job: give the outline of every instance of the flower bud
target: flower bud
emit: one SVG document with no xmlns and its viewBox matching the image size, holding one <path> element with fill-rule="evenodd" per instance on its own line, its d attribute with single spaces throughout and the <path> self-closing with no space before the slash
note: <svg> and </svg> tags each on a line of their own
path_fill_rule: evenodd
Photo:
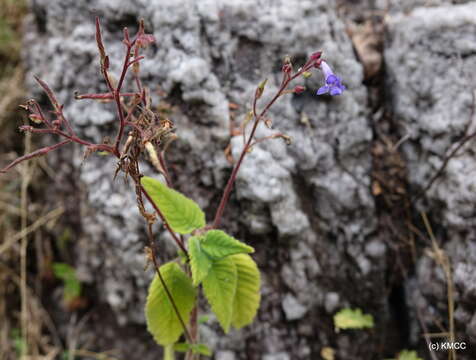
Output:
<svg viewBox="0 0 476 360">
<path fill-rule="evenodd" d="M 322 51 L 318 51 L 316 52 L 312 54 L 311 53 L 310 59 L 312 60 L 316 60 L 320 59 L 321 55 L 322 55 Z"/>
<path fill-rule="evenodd" d="M 319 58 L 314 64 L 315 69 L 316 68 L 320 68 L 322 61 L 323 60 Z"/>
<path fill-rule="evenodd" d="M 260 83 L 256 91 L 255 95 L 256 99 L 262 98 L 261 97 L 264 91 L 264 89 L 268 79 L 266 79 Z"/>
<path fill-rule="evenodd" d="M 292 68 L 291 64 L 287 63 L 283 65 L 282 70 L 284 73 L 289 74 L 291 73 L 292 69 Z"/>
<path fill-rule="evenodd" d="M 156 42 L 155 37 L 151 34 L 143 34 L 139 35 L 136 41 L 137 46 L 145 48 L 146 47 L 150 44 Z"/>
<path fill-rule="evenodd" d="M 300 85 L 296 85 L 298 86 L 295 86 L 294 91 L 294 93 L 299 94 L 305 91 L 305 87 Z"/>
<path fill-rule="evenodd" d="M 42 123 L 42 117 L 37 114 L 29 114 L 28 116 L 31 121 L 38 124 Z"/>
</svg>

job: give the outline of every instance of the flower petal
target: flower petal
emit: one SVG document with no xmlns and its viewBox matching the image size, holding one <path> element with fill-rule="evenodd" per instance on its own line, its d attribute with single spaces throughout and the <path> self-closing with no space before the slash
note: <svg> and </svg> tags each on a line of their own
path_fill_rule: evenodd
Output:
<svg viewBox="0 0 476 360">
<path fill-rule="evenodd" d="M 322 61 L 321 64 L 321 69 L 323 72 L 326 79 L 331 75 L 333 75 L 333 72 L 329 65 L 328 65 L 326 61 Z"/>
<path fill-rule="evenodd" d="M 340 78 L 334 74 L 330 74 L 326 79 L 326 83 L 329 85 L 336 85 L 340 84 Z"/>
<path fill-rule="evenodd" d="M 321 95 L 325 94 L 329 91 L 330 87 L 327 85 L 325 85 L 321 87 L 317 90 L 317 95 Z"/>
<path fill-rule="evenodd" d="M 330 95 L 332 96 L 341 95 L 343 91 L 342 89 L 336 86 L 333 86 L 330 90 Z"/>
</svg>

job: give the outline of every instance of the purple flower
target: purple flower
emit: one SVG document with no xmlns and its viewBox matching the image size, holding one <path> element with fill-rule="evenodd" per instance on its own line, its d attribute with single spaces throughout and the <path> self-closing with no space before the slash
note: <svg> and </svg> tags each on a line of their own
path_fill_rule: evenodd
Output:
<svg viewBox="0 0 476 360">
<path fill-rule="evenodd" d="M 321 64 L 321 68 L 324 74 L 325 78 L 325 85 L 319 88 L 316 95 L 320 95 L 328 93 L 332 96 L 341 95 L 346 88 L 344 85 L 342 85 L 340 77 L 334 74 L 332 70 L 326 62 L 322 60 Z"/>
</svg>

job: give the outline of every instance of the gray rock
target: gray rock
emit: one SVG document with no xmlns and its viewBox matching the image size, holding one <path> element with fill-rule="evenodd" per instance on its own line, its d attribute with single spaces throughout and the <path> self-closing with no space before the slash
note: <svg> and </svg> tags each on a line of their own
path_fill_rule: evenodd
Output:
<svg viewBox="0 0 476 360">
<path fill-rule="evenodd" d="M 215 355 L 215 359 L 218 360 L 236 360 L 235 353 L 234 353 L 230 351 L 218 351 Z"/>
<path fill-rule="evenodd" d="M 365 304 L 368 312 L 385 313 L 384 284 L 385 260 L 366 245 L 377 239 L 377 225 L 374 201 L 370 191 L 372 129 L 369 124 L 362 67 L 356 59 L 343 22 L 329 1 L 190 1 L 119 1 L 95 0 L 88 2 L 36 0 L 25 37 L 25 56 L 28 84 L 35 97 L 41 94 L 31 80 L 33 74 L 40 76 L 57 92 L 78 134 L 96 142 L 115 134 L 114 106 L 72 101 L 73 91 L 88 92 L 106 91 L 99 78 L 93 21 L 95 14 L 99 14 L 104 31 L 103 36 L 111 62 L 111 69 L 117 73 L 122 58 L 121 27 L 126 24 L 134 33 L 136 19 L 144 17 L 147 28 L 158 40 L 157 45 L 148 50 L 141 66 L 144 81 L 152 90 L 154 103 L 165 101 L 173 104 L 171 117 L 176 125 L 179 138 L 170 148 L 169 161 L 175 166 L 176 186 L 207 210 L 207 219 L 211 219 L 231 167 L 222 153 L 229 143 L 229 101 L 239 104 L 241 114 L 247 113 L 256 85 L 266 77 L 269 81 L 259 107 L 279 88 L 281 59 L 287 54 L 295 58 L 297 67 L 311 53 L 320 49 L 348 88 L 344 96 L 332 98 L 317 97 L 314 92 L 324 81 L 319 73 L 301 82 L 310 90 L 299 96 L 286 95 L 269 111 L 275 130 L 286 133 L 295 140 L 290 147 L 277 140 L 257 145 L 245 160 L 224 219 L 225 230 L 256 247 L 255 258 L 263 272 L 262 306 L 256 323 L 232 336 L 223 337 L 217 327 L 210 327 L 218 351 L 233 351 L 237 358 L 245 358 L 250 351 L 266 359 L 317 358 L 321 347 L 328 344 L 337 335 L 322 330 L 322 321 L 331 322 L 333 316 L 324 309 L 342 307 L 348 303 Z M 118 337 L 106 342 L 107 348 L 116 347 L 124 358 L 156 359 L 156 348 L 152 341 L 139 338 L 137 326 L 145 333 L 143 310 L 147 287 L 153 272 L 144 272 L 143 248 L 146 242 L 142 220 L 136 208 L 133 189 L 121 179 L 112 182 L 115 160 L 93 155 L 81 165 L 79 160 L 72 164 L 76 176 L 69 180 L 70 192 L 79 192 L 80 202 L 71 205 L 71 213 L 80 219 L 81 230 L 75 247 L 76 263 L 82 277 L 98 293 L 95 302 L 107 309 L 111 328 L 135 329 L 127 334 L 148 349 L 147 355 L 135 351 Z M 308 316 L 301 310 L 291 312 L 295 325 L 288 323 L 289 315 L 283 314 L 280 299 L 291 291 L 295 296 L 295 304 L 305 304 Z M 345 350 L 369 358 L 374 346 L 364 333 L 355 333 L 354 346 Z M 167 235 L 155 228 L 159 241 L 161 262 L 175 257 L 174 245 Z M 51 160 L 53 169 L 71 158 L 81 158 L 81 150 L 72 147 Z M 242 138 L 238 136 L 230 140 L 235 159 L 240 149 Z M 96 349 L 104 350 L 100 330 L 92 324 L 90 332 L 97 333 Z M 155 91 L 157 83 L 170 95 L 162 99 Z M 325 295 L 330 292 L 336 294 L 331 307 Z M 145 160 L 142 168 L 146 174 L 154 174 Z M 65 166 L 58 176 L 63 176 L 72 170 Z M 269 133 L 263 126 L 258 132 L 261 137 Z M 297 333 L 306 327 L 306 337 Z"/>
<path fill-rule="evenodd" d="M 468 335 L 473 343 L 476 342 L 476 315 L 474 315 L 471 320 L 467 327 L 468 333 Z"/>
<path fill-rule="evenodd" d="M 409 14 L 389 17 L 385 56 L 386 67 L 388 72 L 387 87 L 390 91 L 390 103 L 396 119 L 401 127 L 401 135 L 408 133 L 411 137 L 402 145 L 408 168 L 409 180 L 415 194 L 424 189 L 433 175 L 438 171 L 446 156 L 463 136 L 474 131 L 475 118 L 472 114 L 474 85 L 476 65 L 476 38 L 472 35 L 476 30 L 476 3 L 416 9 Z M 456 327 L 458 331 L 457 338 L 462 341 L 473 331 L 467 320 L 469 314 L 475 314 L 474 302 L 475 296 L 476 251 L 474 244 L 475 233 L 476 171 L 476 158 L 469 143 L 459 151 L 458 156 L 450 160 L 442 175 L 425 194 L 423 200 L 418 203 L 419 208 L 431 214 L 435 231 L 443 249 L 448 256 L 452 265 L 452 280 L 455 285 L 454 297 L 457 301 L 458 310 L 455 314 Z M 425 315 L 427 326 L 431 327 L 435 318 L 447 319 L 447 298 L 446 279 L 440 265 L 424 256 L 418 260 L 417 275 L 422 305 L 420 309 Z"/>
<path fill-rule="evenodd" d="M 264 355 L 262 359 L 263 360 L 290 360 L 289 354 L 288 354 L 284 352 L 279 352 L 281 353 L 270 354 Z"/>
<path fill-rule="evenodd" d="M 299 319 L 303 317 L 308 310 L 307 308 L 300 303 L 299 302 L 294 296 L 290 294 L 286 294 L 283 300 L 282 305 L 284 311 L 286 316 L 286 319 L 290 320 L 290 321 Z"/>
<path fill-rule="evenodd" d="M 339 296 L 337 293 L 331 292 L 327 294 L 326 293 L 325 302 L 325 308 L 328 313 L 334 313 L 334 311 L 336 311 L 339 304 Z"/>
</svg>

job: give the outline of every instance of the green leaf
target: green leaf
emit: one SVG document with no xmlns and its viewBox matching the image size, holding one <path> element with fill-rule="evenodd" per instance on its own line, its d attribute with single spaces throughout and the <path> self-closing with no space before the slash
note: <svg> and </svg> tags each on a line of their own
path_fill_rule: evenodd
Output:
<svg viewBox="0 0 476 360">
<path fill-rule="evenodd" d="M 179 338 L 183 331 L 183 327 L 163 286 L 158 276 L 156 274 L 149 288 L 145 312 L 148 330 L 154 337 L 157 343 L 164 346 L 175 343 Z M 181 269 L 178 264 L 174 262 L 170 262 L 160 267 L 160 272 L 171 295 L 185 324 L 189 323 L 190 313 L 195 304 L 196 294 L 196 290 L 193 286 L 191 280 Z"/>
<path fill-rule="evenodd" d="M 203 236 L 190 238 L 189 243 L 189 252 L 193 283 L 197 286 L 207 275 L 214 260 L 219 260 L 231 255 L 242 253 L 249 253 L 254 252 L 253 248 L 237 240 L 220 230 L 210 230 Z"/>
<path fill-rule="evenodd" d="M 188 198 L 159 181 L 149 177 L 143 177 L 141 180 L 141 184 L 162 213 L 169 226 L 176 232 L 183 234 L 189 234 L 194 230 L 202 228 L 206 225 L 205 220 L 205 215 L 198 205 L 192 200 Z"/>
<path fill-rule="evenodd" d="M 198 323 L 201 324 L 207 323 L 210 320 L 210 316 L 208 315 L 201 315 L 198 319 Z"/>
<path fill-rule="evenodd" d="M 250 256 L 246 254 L 238 254 L 230 257 L 234 263 L 237 270 L 237 286 L 233 304 L 233 308 L 232 325 L 238 329 L 251 323 L 256 315 L 260 302 L 260 273 L 256 264 Z"/>
<path fill-rule="evenodd" d="M 175 351 L 180 352 L 187 352 L 192 346 L 191 344 L 187 343 L 175 343 L 173 347 Z"/>
<path fill-rule="evenodd" d="M 21 336 L 21 330 L 17 328 L 13 328 L 11 332 L 11 337 L 13 341 L 13 345 L 17 356 L 20 358 L 26 354 L 27 346 L 26 340 Z"/>
<path fill-rule="evenodd" d="M 194 344 L 192 350 L 194 354 L 199 354 L 207 356 L 211 356 L 212 355 L 212 351 L 209 349 L 207 345 L 203 344 L 196 344 L 195 346 Z"/>
<path fill-rule="evenodd" d="M 418 357 L 418 355 L 416 351 L 402 350 L 398 355 L 396 360 L 422 360 L 422 359 Z"/>
<path fill-rule="evenodd" d="M 334 324 L 337 331 L 340 329 L 353 329 L 372 328 L 374 325 L 373 316 L 368 314 L 363 314 L 361 309 L 357 309 L 353 310 L 349 308 L 341 309 L 337 314 L 334 315 Z"/>
<path fill-rule="evenodd" d="M 64 298 L 67 302 L 72 300 L 80 296 L 81 292 L 81 283 L 77 278 L 75 269 L 69 265 L 64 263 L 53 263 L 52 268 L 53 266 L 53 272 L 57 278 L 62 280 L 64 284 Z"/>
<path fill-rule="evenodd" d="M 229 258 L 225 258 L 221 260 L 214 261 L 207 276 L 203 281 L 203 287 L 204 293 L 208 300 L 214 313 L 215 313 L 225 333 L 229 331 L 233 313 L 233 300 L 235 295 L 237 282 L 237 272 L 235 264 L 233 260 Z"/>
<path fill-rule="evenodd" d="M 235 239 L 224 232 L 220 230 L 209 230 L 205 235 L 201 242 L 201 246 L 204 251 L 211 257 L 215 259 L 221 259 L 227 256 L 236 254 L 245 253 L 253 253 L 254 249 L 242 242 Z"/>
<path fill-rule="evenodd" d="M 174 345 L 174 350 L 178 352 L 186 352 L 190 350 L 195 354 L 199 354 L 207 356 L 211 356 L 213 352 L 209 349 L 207 345 L 203 344 L 194 344 L 182 343 L 178 343 Z"/>
<path fill-rule="evenodd" d="M 181 264 L 184 265 L 188 262 L 188 258 L 186 254 L 186 253 L 179 249 L 178 248 L 178 253 L 180 261 Z"/>
<path fill-rule="evenodd" d="M 192 274 L 193 284 L 197 286 L 207 275 L 212 265 L 212 262 L 208 255 L 202 250 L 200 238 L 198 237 L 191 237 L 188 242 L 189 250 L 190 262 L 191 270 Z"/>
</svg>

